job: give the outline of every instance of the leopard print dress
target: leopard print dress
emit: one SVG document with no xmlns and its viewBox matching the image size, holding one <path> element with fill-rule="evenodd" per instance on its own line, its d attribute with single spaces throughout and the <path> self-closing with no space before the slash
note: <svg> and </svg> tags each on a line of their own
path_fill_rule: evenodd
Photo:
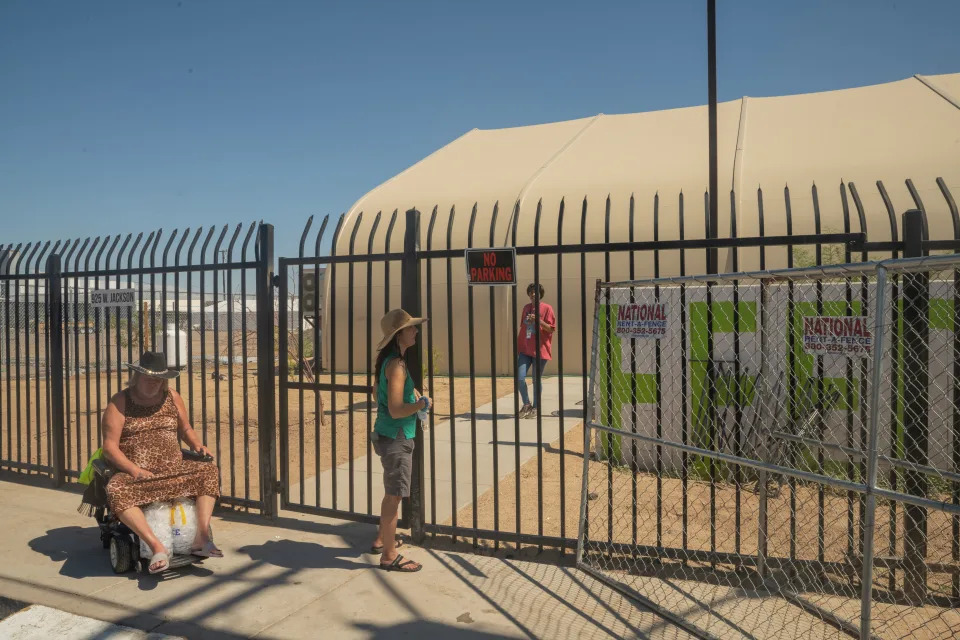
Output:
<svg viewBox="0 0 960 640">
<path fill-rule="evenodd" d="M 106 489 L 109 508 L 117 514 L 131 507 L 141 506 L 160 501 L 168 501 L 182 497 L 204 495 L 219 497 L 220 478 L 218 467 L 214 464 L 183 460 L 178 436 L 178 412 L 171 394 L 167 393 L 162 401 L 152 406 L 142 406 L 134 403 L 129 390 L 125 390 L 125 419 L 119 443 L 120 450 L 133 464 L 154 474 L 151 478 L 135 480 L 128 473 L 118 472 L 110 479 Z"/>
</svg>

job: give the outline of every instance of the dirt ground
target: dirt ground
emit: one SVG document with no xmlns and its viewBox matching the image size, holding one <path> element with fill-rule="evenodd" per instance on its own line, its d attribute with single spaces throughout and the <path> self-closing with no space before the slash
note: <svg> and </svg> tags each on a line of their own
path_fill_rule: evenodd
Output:
<svg viewBox="0 0 960 640">
<path fill-rule="evenodd" d="M 241 365 L 206 364 L 204 371 L 198 366 L 178 379 L 181 394 L 192 417 L 193 427 L 213 452 L 220 465 L 223 495 L 256 500 L 259 493 L 259 443 L 257 407 L 258 388 L 255 363 L 248 365 L 246 378 Z M 304 477 L 308 478 L 331 468 L 334 439 L 337 465 L 359 457 L 367 455 L 367 434 L 371 430 L 375 412 L 370 413 L 370 396 L 366 394 L 337 392 L 335 407 L 330 392 L 290 390 L 286 431 L 289 443 L 290 482 L 299 482 L 302 459 Z M 47 379 L 12 379 L 8 396 L 5 374 L 0 374 L 0 459 L 48 466 Z M 71 376 L 65 392 L 66 414 L 66 450 L 67 468 L 77 472 L 85 466 L 93 450 L 100 446 L 99 429 L 100 416 L 109 396 L 127 382 L 127 375 L 114 373 L 97 376 Z M 436 420 L 448 420 L 450 413 L 449 378 L 434 377 L 434 390 L 424 390 L 434 401 L 433 410 Z M 455 395 L 454 410 L 458 415 L 470 411 L 468 380 L 454 379 Z M 476 378 L 476 405 L 484 405 L 492 399 L 493 381 L 489 378 Z M 513 392 L 513 383 L 511 378 L 496 378 L 496 392 L 498 396 Z M 348 384 L 348 376 L 338 373 L 333 380 L 338 384 Z M 322 403 L 323 424 L 318 424 L 318 397 Z M 366 384 L 366 376 L 354 376 L 353 384 Z M 331 383 L 331 375 L 319 376 L 320 383 Z M 280 421 L 278 397 L 278 437 L 284 428 Z M 19 424 L 29 425 L 29 431 L 15 428 Z"/>
<path fill-rule="evenodd" d="M 256 497 L 258 492 L 258 472 L 256 385 L 255 368 L 249 368 L 245 386 L 241 367 L 237 366 L 233 378 L 234 415 L 232 430 L 229 410 L 231 393 L 227 368 L 224 364 L 220 369 L 223 380 L 210 379 L 212 368 L 208 366 L 206 388 L 201 390 L 199 366 L 191 378 L 184 375 L 179 379 L 181 393 L 189 411 L 193 410 L 193 426 L 220 462 L 224 494 L 236 497 Z M 45 465 L 49 464 L 47 378 L 11 380 L 9 393 L 5 376 L 0 376 L 0 425 L 5 426 L 0 438 L 0 453 L 3 459 Z M 110 396 L 127 383 L 128 374 L 114 372 L 97 376 L 73 375 L 65 383 L 65 453 L 68 470 L 78 472 L 84 468 L 92 452 L 100 446 L 99 426 L 102 413 Z M 243 472 L 244 465 L 252 471 L 246 478 Z M 29 429 L 16 429 L 18 423 L 28 425 Z M 9 435 L 6 431 L 8 416 L 11 427 Z M 244 423 L 244 408 L 248 419 Z M 19 405 L 20 419 L 16 413 Z"/>
<path fill-rule="evenodd" d="M 299 483 L 300 461 L 303 460 L 303 478 L 309 478 L 332 467 L 333 417 L 334 408 L 330 392 L 303 391 L 303 410 L 301 411 L 300 390 L 290 390 L 289 395 L 289 411 L 288 428 L 291 483 Z M 375 413 L 370 411 L 371 396 L 338 392 L 336 396 L 336 464 L 340 465 L 352 458 L 367 456 L 367 435 L 372 429 Z M 450 379 L 445 377 L 435 377 L 433 389 L 427 387 L 424 391 L 433 401 L 433 413 L 437 421 L 450 419 Z M 465 378 L 454 378 L 454 413 L 459 415 L 470 412 L 470 394 L 464 392 L 470 382 Z M 476 378 L 476 406 L 484 405 L 492 400 L 493 380 L 489 378 Z M 513 381 L 509 378 L 495 378 L 497 396 L 513 392 Z M 317 425 L 317 413 L 316 396 L 321 396 L 326 424 Z M 347 384 L 347 375 L 337 374 L 336 384 Z M 356 376 L 353 384 L 366 384 L 365 377 Z M 330 382 L 329 374 L 319 377 L 319 382 Z M 350 445 L 350 433 L 353 433 L 352 456 Z M 353 407 L 352 416 L 353 424 L 351 429 L 351 413 L 349 407 Z"/>
<path fill-rule="evenodd" d="M 630 470 L 613 468 L 592 458 L 589 462 L 588 491 L 597 494 L 587 503 L 590 539 L 614 542 L 603 546 L 613 554 L 596 563 L 621 571 L 631 566 L 622 579 L 629 582 L 633 575 L 659 571 L 670 564 L 624 556 L 617 551 L 617 544 L 631 544 L 635 522 L 637 545 L 657 545 L 657 480 L 652 474 L 636 475 L 636 511 L 632 510 L 634 486 Z M 542 454 L 542 494 L 538 494 L 538 459 L 533 457 L 520 468 L 520 531 L 577 538 L 583 466 L 583 437 L 582 424 L 566 433 L 562 457 L 559 439 Z M 715 489 L 716 511 L 714 533 L 716 551 L 757 555 L 759 502 L 753 482 L 741 486 L 739 549 L 736 534 L 736 486 L 726 483 Z M 960 612 L 935 606 L 907 607 L 879 598 L 873 615 L 880 636 L 948 638 L 960 636 Z M 849 537 L 846 493 L 824 491 L 824 543 L 821 556 L 825 562 L 846 563 L 852 572 L 858 571 L 847 555 Z M 818 489 L 814 486 L 796 486 L 795 554 L 798 559 L 817 560 L 821 552 L 818 548 Z M 710 483 L 690 480 L 686 489 L 688 550 L 711 550 Z M 855 619 L 859 614 L 859 580 L 828 573 L 807 578 L 816 586 L 828 585 L 838 593 L 829 596 L 812 589 L 804 597 L 829 611 Z M 683 484 L 680 479 L 664 478 L 661 484 L 660 546 L 683 548 Z M 791 490 L 784 484 L 778 494 L 768 499 L 768 557 L 790 558 Z M 900 556 L 904 553 L 903 530 L 904 524 L 903 505 L 899 503 L 895 520 L 890 517 L 890 503 L 878 500 L 875 534 L 878 557 Z M 928 562 L 957 565 L 951 555 L 951 518 L 943 513 L 931 511 L 928 516 Z M 742 576 L 722 566 L 720 572 L 708 571 L 709 563 L 677 563 L 673 576 L 679 580 L 702 580 L 743 588 Z M 516 473 L 501 480 L 499 488 L 499 527 L 516 532 Z M 904 572 L 877 567 L 874 574 L 874 587 L 882 592 L 903 590 Z M 494 493 L 492 489 L 479 497 L 477 504 L 477 526 L 482 529 L 494 529 Z M 926 581 L 931 594 L 947 598 L 951 591 L 950 574 L 930 572 Z M 859 548 L 859 505 L 854 499 L 853 555 Z M 458 511 L 459 526 L 472 526 L 473 508 L 469 506 Z M 561 503 L 561 457 L 563 461 L 565 502 Z M 493 542 L 480 540 L 480 549 L 493 549 Z M 542 505 L 543 523 L 540 530 L 537 505 Z M 500 548 L 517 549 L 513 543 L 505 543 Z M 892 546 L 890 523 L 895 523 Z"/>
<path fill-rule="evenodd" d="M 564 462 L 565 531 L 567 536 L 576 537 L 579 514 L 583 466 L 583 431 L 581 424 L 566 432 L 562 454 L 560 439 L 546 447 L 542 456 L 542 477 L 543 535 L 561 536 L 560 461 Z M 633 537 L 632 496 L 634 492 L 632 475 L 628 468 L 616 468 L 595 460 L 591 453 L 588 488 L 599 495 L 589 501 L 589 510 L 597 515 L 591 519 L 592 536 L 608 537 L 608 503 L 613 505 L 612 542 L 630 543 Z M 741 532 L 739 544 L 736 535 L 737 492 L 734 483 L 721 483 L 715 490 L 716 551 L 754 555 L 757 549 L 759 500 L 755 482 L 745 479 L 739 492 Z M 845 560 L 849 540 L 846 493 L 828 488 L 824 493 L 824 561 L 841 562 Z M 813 486 L 798 485 L 796 489 L 796 554 L 798 558 L 814 559 L 818 558 L 818 489 Z M 710 550 L 710 482 L 689 479 L 687 489 L 687 548 Z M 784 483 L 776 496 L 775 484 L 771 482 L 768 503 L 768 554 L 788 557 L 790 545 L 790 487 Z M 683 543 L 683 482 L 678 478 L 664 478 L 661 483 L 662 509 L 660 530 L 662 546 L 680 547 Z M 637 544 L 657 544 L 657 483 L 655 475 L 640 473 L 636 480 Z M 951 519 L 941 512 L 931 512 L 928 518 L 929 554 L 931 562 L 950 562 L 949 537 L 934 534 L 950 532 Z M 516 474 L 511 474 L 499 482 L 499 522 L 502 529 L 516 531 Z M 883 552 L 902 553 L 904 540 L 896 535 L 896 549 L 888 549 L 891 522 L 889 503 L 880 500 L 877 507 L 876 538 Z M 520 486 L 521 504 L 538 504 L 538 459 L 534 457 L 522 465 Z M 478 498 L 478 519 L 480 528 L 492 528 L 494 517 L 494 494 L 490 490 Z M 538 533 L 538 510 L 524 507 L 520 511 L 522 533 Z M 472 523 L 472 507 L 466 506 L 458 512 L 458 523 Z M 898 505 L 896 531 L 903 531 L 903 507 Z M 854 524 L 858 521 L 859 502 L 854 498 Z M 853 547 L 857 547 L 859 534 L 855 528 Z"/>
</svg>

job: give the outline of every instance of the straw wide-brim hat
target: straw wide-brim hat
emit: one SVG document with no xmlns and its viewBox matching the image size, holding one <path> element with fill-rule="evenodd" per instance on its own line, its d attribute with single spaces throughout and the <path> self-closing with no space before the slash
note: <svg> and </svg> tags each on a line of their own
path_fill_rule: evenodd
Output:
<svg viewBox="0 0 960 640">
<path fill-rule="evenodd" d="M 180 369 L 175 367 L 168 367 L 165 354 L 161 352 L 146 351 L 141 355 L 139 364 L 129 363 L 125 363 L 126 367 L 143 375 L 157 378 L 170 379 L 180 376 Z"/>
<path fill-rule="evenodd" d="M 402 309 L 395 309 L 388 312 L 380 321 L 383 336 L 377 347 L 378 350 L 382 350 L 398 332 L 408 327 L 421 325 L 429 320 L 426 318 L 413 317 L 408 313 Z"/>
</svg>

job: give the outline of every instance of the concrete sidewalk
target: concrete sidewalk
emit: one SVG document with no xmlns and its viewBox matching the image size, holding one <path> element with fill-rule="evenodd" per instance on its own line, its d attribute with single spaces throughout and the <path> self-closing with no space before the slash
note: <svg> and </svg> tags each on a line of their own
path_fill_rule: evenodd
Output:
<svg viewBox="0 0 960 640">
<path fill-rule="evenodd" d="M 561 427 L 559 412 L 560 386 L 563 385 L 563 402 L 566 408 L 563 418 L 563 430 L 568 431 L 582 422 L 582 377 L 544 377 L 541 398 L 541 437 L 538 445 L 536 418 L 519 420 L 519 434 L 514 416 L 514 402 L 512 394 L 497 399 L 497 414 L 493 414 L 493 402 L 477 407 L 473 415 L 466 413 L 455 416 L 453 422 L 446 420 L 435 422 L 432 435 L 436 450 L 431 448 L 431 431 L 425 431 L 424 465 L 426 486 L 430 487 L 434 474 L 436 491 L 436 524 L 451 520 L 454 503 L 457 510 L 472 504 L 474 483 L 472 473 L 475 443 L 477 472 L 476 495 L 480 496 L 493 487 L 495 455 L 497 459 L 497 475 L 501 481 L 516 470 L 517 454 L 521 465 L 558 439 Z M 316 484 L 312 477 L 304 483 L 303 504 L 332 508 L 333 469 L 320 474 L 320 503 L 317 502 Z M 353 460 L 355 510 L 367 511 L 367 459 L 365 455 Z M 377 515 L 383 494 L 382 469 L 378 458 L 373 453 L 370 474 L 372 511 Z M 337 509 L 349 510 L 350 465 L 348 461 L 337 467 Z M 290 500 L 294 503 L 300 502 L 300 484 L 291 485 Z M 432 518 L 431 492 L 427 490 L 425 507 L 428 519 Z M 476 425 L 476 437 L 473 433 L 472 419 Z M 456 467 L 456 482 L 453 477 L 454 460 Z"/>
<path fill-rule="evenodd" d="M 404 637 L 481 639 L 498 637 L 563 639 L 640 637 L 687 638 L 685 634 L 571 567 L 459 552 L 448 549 L 411 548 L 405 553 L 424 563 L 424 571 L 407 576 L 376 569 L 377 558 L 364 552 L 374 533 L 371 526 L 286 513 L 271 523 L 254 516 L 226 513 L 216 516 L 213 529 L 227 557 L 164 576 L 113 575 L 93 520 L 75 513 L 80 497 L 74 493 L 0 481 L 0 500 L 5 530 L 0 542 L 0 596 L 152 632 L 191 638 L 376 638 Z"/>
<path fill-rule="evenodd" d="M 38 638 L 56 638 L 67 640 L 74 638 L 86 640 L 94 639 L 125 640 L 184 640 L 184 638 L 155 633 L 150 633 L 51 608 L 41 605 L 31 605 L 0 621 L 0 638 L 7 640 L 32 640 Z"/>
</svg>

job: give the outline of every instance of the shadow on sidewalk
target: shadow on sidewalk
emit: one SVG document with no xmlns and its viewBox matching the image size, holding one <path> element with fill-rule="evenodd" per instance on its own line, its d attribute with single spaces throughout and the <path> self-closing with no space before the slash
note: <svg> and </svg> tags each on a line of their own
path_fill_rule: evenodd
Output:
<svg viewBox="0 0 960 640">
<path fill-rule="evenodd" d="M 88 527 L 71 526 L 48 530 L 46 534 L 32 539 L 28 544 L 31 550 L 46 556 L 53 562 L 62 562 L 59 574 L 69 578 L 80 579 L 94 577 L 107 577 L 126 578 L 137 581 L 140 589 L 147 591 L 154 589 L 160 580 L 165 580 L 187 573 L 196 576 L 211 576 L 213 572 L 197 565 L 193 565 L 155 575 L 137 573 L 132 571 L 121 575 L 115 574 L 111 567 L 108 553 L 102 548 L 98 527 Z"/>
<path fill-rule="evenodd" d="M 98 527 L 67 526 L 48 530 L 44 535 L 32 539 L 28 544 L 31 550 L 46 556 L 53 562 L 61 562 L 60 575 L 76 579 L 91 577 L 101 577 L 114 575 L 110 565 L 109 557 L 102 548 Z"/>
<path fill-rule="evenodd" d="M 512 622 L 520 632 L 528 636 L 565 640 L 593 638 L 657 638 L 685 640 L 691 636 L 599 582 L 572 567 L 526 562 L 487 556 L 465 556 L 430 550 L 430 556 L 486 601 L 491 607 Z M 482 634 L 458 636 L 454 631 L 449 637 L 488 637 Z M 377 636 L 389 638 L 393 635 Z"/>
<path fill-rule="evenodd" d="M 249 556 L 251 560 L 293 570 L 312 569 L 343 569 L 354 570 L 371 568 L 370 564 L 360 560 L 362 552 L 349 549 L 326 547 L 317 543 L 303 542 L 283 539 L 285 540 L 271 540 L 259 545 L 250 545 L 240 548 L 238 552 Z"/>
<path fill-rule="evenodd" d="M 484 640 L 504 637 L 502 635 L 473 630 L 467 627 L 458 627 L 436 622 L 424 621 L 415 621 L 389 626 L 379 626 L 368 623 L 356 623 L 354 628 L 370 633 L 369 638 L 379 640 L 391 640 L 397 638 L 439 638 L 455 640 Z"/>
<path fill-rule="evenodd" d="M 306 533 L 338 536 L 346 542 L 356 547 L 358 555 L 367 549 L 376 536 L 376 527 L 370 524 L 346 521 L 329 522 L 315 521 L 282 515 L 272 519 L 266 520 L 258 514 L 245 512 L 228 507 L 219 507 L 215 512 L 216 517 L 229 522 L 253 524 L 259 526 L 268 526 L 287 531 L 298 531 Z"/>
</svg>

